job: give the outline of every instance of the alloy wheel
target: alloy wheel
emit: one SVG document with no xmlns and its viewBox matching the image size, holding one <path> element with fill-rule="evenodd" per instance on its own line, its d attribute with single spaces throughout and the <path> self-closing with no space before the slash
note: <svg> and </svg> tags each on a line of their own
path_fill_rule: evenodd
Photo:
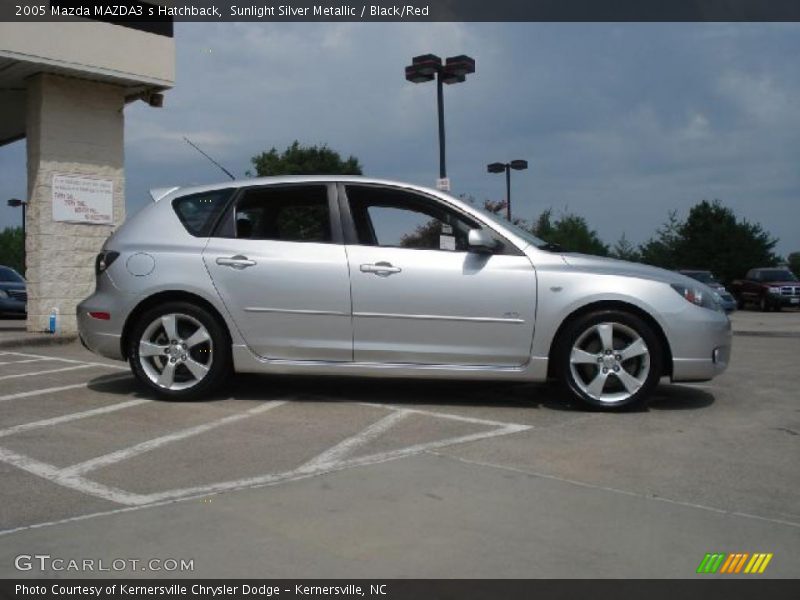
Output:
<svg viewBox="0 0 800 600">
<path fill-rule="evenodd" d="M 213 362 L 213 345 L 210 333 L 200 321 L 192 316 L 180 313 L 169 313 L 154 319 L 144 330 L 138 344 L 138 359 L 145 374 L 155 386 L 173 391 L 184 390 L 194 387 L 208 375 Z"/>
<path fill-rule="evenodd" d="M 570 368 L 575 383 L 584 394 L 603 404 L 610 405 L 623 403 L 640 390 L 647 380 L 650 370 L 650 351 L 645 341 L 632 327 L 616 322 L 600 322 L 590 326 L 578 336 L 572 347 L 569 358 Z"/>
</svg>

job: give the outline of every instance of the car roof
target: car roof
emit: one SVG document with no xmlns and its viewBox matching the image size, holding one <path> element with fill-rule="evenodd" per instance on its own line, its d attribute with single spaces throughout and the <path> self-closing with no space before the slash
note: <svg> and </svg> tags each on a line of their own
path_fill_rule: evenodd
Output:
<svg viewBox="0 0 800 600">
<path fill-rule="evenodd" d="M 238 188 L 248 186 L 268 185 L 300 183 L 354 183 L 395 186 L 425 192 L 441 193 L 431 188 L 394 180 L 353 175 L 285 175 L 277 176 L 238 179 L 211 184 L 180 187 L 153 188 L 150 193 L 154 200 L 158 201 L 168 196 L 173 197 L 224 189 Z"/>
</svg>

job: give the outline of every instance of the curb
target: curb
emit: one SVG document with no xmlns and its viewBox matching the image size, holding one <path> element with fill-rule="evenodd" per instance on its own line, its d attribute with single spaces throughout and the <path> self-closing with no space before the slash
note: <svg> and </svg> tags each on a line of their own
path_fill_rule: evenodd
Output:
<svg viewBox="0 0 800 600">
<path fill-rule="evenodd" d="M 746 330 L 742 331 L 733 331 L 734 336 L 758 337 L 773 338 L 800 338 L 800 332 L 777 332 L 755 331 L 749 331 Z"/>
<path fill-rule="evenodd" d="M 77 334 L 62 335 L 42 334 L 31 334 L 31 337 L 19 337 L 8 339 L 0 339 L 0 349 L 5 348 L 9 348 L 51 346 L 70 344 L 78 339 Z"/>
</svg>

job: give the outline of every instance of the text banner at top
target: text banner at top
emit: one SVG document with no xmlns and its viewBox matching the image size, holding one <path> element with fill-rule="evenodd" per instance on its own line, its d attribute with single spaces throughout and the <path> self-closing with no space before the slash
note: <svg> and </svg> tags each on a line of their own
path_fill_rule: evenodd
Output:
<svg viewBox="0 0 800 600">
<path fill-rule="evenodd" d="M 453 0 L 408 0 L 393 2 L 385 0 L 371 0 L 367 2 L 288 0 L 269 2 L 253 0 L 121 0 L 114 2 L 76 0 L 0 0 L 0 21 L 66 21 L 86 18 L 110 22 L 234 21 L 291 22 L 307 21 L 352 22 L 367 21 L 402 22 L 693 22 L 800 22 L 800 0 Z"/>
</svg>

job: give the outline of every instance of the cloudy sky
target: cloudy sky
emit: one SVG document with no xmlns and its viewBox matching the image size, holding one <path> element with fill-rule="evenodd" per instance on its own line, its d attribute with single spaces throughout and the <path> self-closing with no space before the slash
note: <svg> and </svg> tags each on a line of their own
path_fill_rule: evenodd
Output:
<svg viewBox="0 0 800 600">
<path fill-rule="evenodd" d="M 800 24 L 388 24 L 368 23 L 336 24 L 180 23 L 176 25 L 177 81 L 161 110 L 137 103 L 126 108 L 127 207 L 130 214 L 145 201 L 150 187 L 222 181 L 225 176 L 181 140 L 185 134 L 237 175 L 244 175 L 252 155 L 275 146 L 282 149 L 296 139 L 304 143 L 322 143 L 361 160 L 366 174 L 433 186 L 438 173 L 434 86 L 406 83 L 402 71 L 413 55 L 431 52 L 444 56 L 466 53 L 476 58 L 477 71 L 466 83 L 445 89 L 449 172 L 455 193 L 467 193 L 479 199 L 505 197 L 503 177 L 485 173 L 487 162 L 528 159 L 530 170 L 513 174 L 514 214 L 530 219 L 546 208 L 583 214 L 608 244 L 624 233 L 636 243 L 647 239 L 673 208 L 682 216 L 699 200 L 716 198 L 780 238 L 780 254 L 800 249 Z M 25 195 L 24 141 L 0 148 L 0 198 Z M 18 211 L 1 206 L 0 227 L 18 223 Z"/>
</svg>

